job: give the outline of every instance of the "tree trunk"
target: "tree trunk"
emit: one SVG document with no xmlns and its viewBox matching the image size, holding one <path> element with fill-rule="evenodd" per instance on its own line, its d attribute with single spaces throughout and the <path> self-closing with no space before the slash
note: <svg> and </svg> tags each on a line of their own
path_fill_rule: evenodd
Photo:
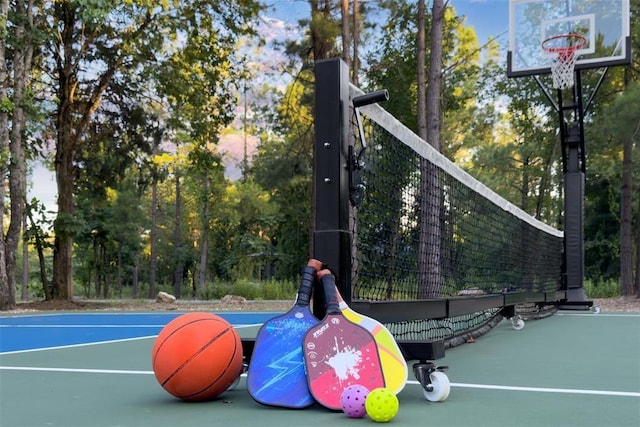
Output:
<svg viewBox="0 0 640 427">
<path fill-rule="evenodd" d="M 439 169 L 424 159 L 421 159 L 420 206 L 420 233 L 418 253 L 418 262 L 419 280 L 417 297 L 421 299 L 441 297 L 441 240 L 440 211 L 441 197 Z M 419 0 L 418 7 L 418 65 L 418 134 L 440 152 L 439 144 L 441 107 L 440 103 L 442 80 L 442 47 L 444 16 L 444 4 L 442 0 L 434 0 L 432 11 L 430 55 L 430 61 L 425 104 L 420 99 L 424 97 L 424 69 L 425 61 L 419 55 L 425 55 L 426 15 L 424 0 Z"/>
<path fill-rule="evenodd" d="M 174 226 L 174 234 L 173 238 L 175 267 L 174 268 L 174 273 L 173 288 L 175 297 L 180 299 L 184 269 L 183 242 L 182 241 L 181 216 L 181 196 L 180 175 L 176 165 L 175 178 L 175 203 Z"/>
<path fill-rule="evenodd" d="M 132 268 L 132 296 L 133 300 L 138 298 L 139 288 L 139 257 L 137 253 L 136 254 L 134 260 L 134 265 Z"/>
<path fill-rule="evenodd" d="M 427 142 L 440 152 L 440 150 L 441 95 L 442 85 L 443 51 L 444 14 L 445 10 L 443 0 L 434 0 L 432 11 L 432 16 L 430 34 L 430 58 L 426 99 L 427 127 Z"/>
<path fill-rule="evenodd" d="M 4 202 L 6 195 L 6 190 L 7 186 L 6 179 L 8 175 L 8 157 L 4 154 L 9 152 L 8 112 L 0 108 L 0 218 L 5 218 L 5 207 Z M 5 234 L 4 229 L 4 221 L 0 220 L 0 310 L 6 310 L 14 308 L 10 303 L 10 292 L 6 266 L 6 244 L 4 238 Z M 0 101 L 4 101 L 7 97 L 9 80 L 6 59 L 6 36 L 0 37 Z M 8 17 L 8 0 L 0 0 L 0 34 L 4 35 L 7 30 L 6 25 Z"/>
<path fill-rule="evenodd" d="M 528 205 L 528 201 L 529 203 L 528 197 L 530 190 L 530 158 L 527 156 L 523 156 L 524 158 L 522 168 L 522 175 L 521 198 L 521 204 L 520 208 L 527 213 Z"/>
<path fill-rule="evenodd" d="M 359 80 L 358 76 L 359 72 L 359 61 L 358 54 L 360 31 L 360 9 L 359 0 L 353 0 L 353 51 L 351 72 L 353 85 L 359 86 Z"/>
<path fill-rule="evenodd" d="M 632 140 L 629 138 L 623 142 L 623 164 L 622 173 L 621 196 L 620 235 L 620 270 L 621 289 L 622 295 L 634 295 L 633 268 L 633 242 L 632 219 Z"/>
<path fill-rule="evenodd" d="M 94 234 L 93 241 L 93 263 L 92 274 L 94 285 L 94 293 L 97 299 L 99 297 L 101 290 L 100 283 L 100 274 L 99 249 L 99 245 Z M 90 291 L 88 296 L 90 298 Z"/>
<path fill-rule="evenodd" d="M 342 56 L 349 69 L 351 67 L 350 46 L 349 16 L 349 0 L 341 0 L 341 27 L 342 49 Z"/>
<path fill-rule="evenodd" d="M 551 172 L 552 166 L 556 157 L 556 153 L 560 142 L 558 138 L 556 138 L 553 143 L 552 148 L 550 152 L 550 156 L 546 159 L 543 176 L 542 177 L 539 184 L 538 193 L 536 204 L 535 218 L 541 220 L 542 220 L 542 212 L 546 195 L 549 193 L 552 180 Z"/>
<path fill-rule="evenodd" d="M 20 286 L 20 298 L 23 302 L 29 298 L 29 244 L 26 240 L 22 240 L 22 282 Z M 27 226 L 26 218 L 22 225 L 22 227 L 26 230 Z"/>
<path fill-rule="evenodd" d="M 633 247 L 632 224 L 632 157 L 632 141 L 628 140 L 623 143 L 623 164 L 622 173 L 621 196 L 620 235 L 620 266 L 621 270 L 620 275 L 622 295 L 632 295 L 634 290 L 633 275 Z"/>
<path fill-rule="evenodd" d="M 206 277 L 209 234 L 209 223 L 210 209 L 209 196 L 211 184 L 209 176 L 207 174 L 204 179 L 205 194 L 204 201 L 202 223 L 202 239 L 200 251 L 199 275 L 195 290 L 197 295 L 198 291 L 203 291 L 205 287 Z"/>
<path fill-rule="evenodd" d="M 55 172 L 57 188 L 57 204 L 58 210 L 54 226 L 53 286 L 54 290 L 53 298 L 71 300 L 73 296 L 73 283 L 72 254 L 73 242 L 70 228 L 74 212 L 73 196 L 74 184 L 73 163 L 75 148 L 75 140 L 72 128 L 72 124 L 75 118 L 74 103 L 74 93 L 77 86 L 77 82 L 74 68 L 74 41 L 73 33 L 76 22 L 75 10 L 69 3 L 57 3 L 55 7 L 55 14 L 61 25 L 59 50 L 64 53 L 56 56 L 56 69 L 58 76 L 58 108 L 56 112 L 56 119 L 57 135 L 55 159 Z"/>
<path fill-rule="evenodd" d="M 106 246 L 102 246 L 102 253 L 103 267 L 104 265 L 103 272 L 103 293 L 102 295 L 104 299 L 109 299 L 111 292 L 111 277 L 110 270 L 107 268 L 108 266 Z"/>
<path fill-rule="evenodd" d="M 158 196 L 158 174 L 157 167 L 154 166 L 152 182 L 151 220 L 150 241 L 149 279 L 149 289 L 148 298 L 151 299 L 155 298 L 155 287 L 157 264 L 157 236 Z M 157 147 L 154 147 L 154 155 L 157 154 Z"/>
<path fill-rule="evenodd" d="M 314 61 L 326 59 L 331 48 L 335 42 L 335 39 L 329 40 L 326 36 L 328 32 L 324 26 L 328 25 L 331 19 L 331 7 L 329 0 L 310 0 L 312 21 L 310 29 L 312 46 L 311 49 Z M 323 2 L 322 6 L 318 3 Z"/>
<path fill-rule="evenodd" d="M 57 201 L 58 211 L 54 226 L 55 236 L 54 240 L 53 277 L 54 298 L 59 299 L 71 300 L 73 296 L 73 283 L 72 254 L 73 240 L 69 228 L 74 214 L 73 195 L 74 178 L 73 173 L 73 151 L 70 127 L 65 121 L 64 114 L 61 110 L 58 120 L 58 141 L 55 158 L 57 190 Z"/>
<path fill-rule="evenodd" d="M 7 281 L 9 288 L 6 302 L 8 306 L 15 306 L 16 275 L 17 271 L 16 256 L 21 236 L 22 227 L 24 219 L 26 192 L 26 164 L 23 140 L 23 130 L 26 119 L 26 109 L 25 100 L 29 83 L 29 75 L 31 68 L 31 52 L 29 36 L 29 26 L 32 22 L 31 11 L 21 0 L 15 3 L 15 14 L 22 19 L 16 19 L 15 37 L 18 42 L 18 48 L 14 51 L 13 66 L 13 114 L 10 140 L 9 185 L 11 209 L 10 222 L 5 241 L 5 257 Z"/>
<path fill-rule="evenodd" d="M 35 232 L 34 233 L 34 237 L 36 249 L 38 257 L 41 282 L 46 301 L 51 299 L 51 291 L 48 280 L 46 270 L 46 265 L 44 257 L 44 239 L 40 232 L 40 230 L 34 220 L 32 214 L 31 206 L 27 206 L 26 212 L 26 216 Z M 27 227 L 25 219 L 25 228 Z M 25 246 L 28 246 L 25 241 Z"/>
<path fill-rule="evenodd" d="M 636 249 L 636 255 L 635 278 L 635 284 L 636 294 L 639 299 L 640 297 L 640 198 L 638 198 L 638 204 L 636 224 L 636 237 L 635 241 Z"/>
<path fill-rule="evenodd" d="M 118 298 L 122 298 L 123 279 L 122 276 L 122 257 L 123 247 L 122 242 L 118 242 L 117 253 L 117 268 L 116 287 L 116 291 L 118 295 Z"/>
</svg>

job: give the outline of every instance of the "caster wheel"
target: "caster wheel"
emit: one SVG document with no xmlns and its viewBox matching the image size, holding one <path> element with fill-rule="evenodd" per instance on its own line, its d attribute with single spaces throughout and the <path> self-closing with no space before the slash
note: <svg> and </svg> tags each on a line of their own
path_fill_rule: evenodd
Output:
<svg viewBox="0 0 640 427">
<path fill-rule="evenodd" d="M 594 314 L 599 314 L 601 310 L 600 307 L 601 306 L 593 306 L 591 309 Z"/>
<path fill-rule="evenodd" d="M 514 329 L 517 330 L 521 330 L 524 328 L 525 324 L 524 320 L 520 317 L 518 316 L 511 318 L 513 330 Z"/>
<path fill-rule="evenodd" d="M 433 391 L 423 390 L 424 395 L 427 400 L 433 402 L 440 402 L 445 400 L 449 396 L 450 390 L 450 382 L 446 374 L 439 371 L 435 371 L 430 374 L 431 383 L 429 388 L 432 388 Z"/>
</svg>

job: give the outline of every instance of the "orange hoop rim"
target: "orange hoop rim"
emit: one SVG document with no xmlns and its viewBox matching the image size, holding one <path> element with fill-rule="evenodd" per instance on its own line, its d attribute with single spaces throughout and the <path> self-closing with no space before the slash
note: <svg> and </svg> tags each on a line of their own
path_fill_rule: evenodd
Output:
<svg viewBox="0 0 640 427">
<path fill-rule="evenodd" d="M 550 37 L 546 39 L 542 42 L 542 49 L 549 53 L 556 53 L 563 57 L 571 56 L 573 54 L 578 50 L 582 49 L 586 46 L 587 42 L 586 37 L 580 34 L 570 33 L 566 34 L 557 35 Z M 575 39 L 579 41 L 576 44 L 568 46 L 562 47 L 555 47 L 547 46 L 549 43 L 555 40 L 562 39 L 562 38 L 571 39 Z"/>
</svg>

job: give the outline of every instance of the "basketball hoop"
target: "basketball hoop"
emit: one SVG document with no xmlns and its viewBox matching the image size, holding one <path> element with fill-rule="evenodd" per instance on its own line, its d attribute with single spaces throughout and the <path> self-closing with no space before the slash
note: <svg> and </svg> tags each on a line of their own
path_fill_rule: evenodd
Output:
<svg viewBox="0 0 640 427">
<path fill-rule="evenodd" d="M 553 87 L 557 89 L 567 89 L 573 87 L 574 83 L 574 69 L 577 57 L 576 52 L 584 48 L 587 44 L 587 40 L 583 35 L 577 34 L 563 34 L 550 37 L 542 42 L 542 49 L 550 56 L 554 58 L 551 68 L 551 72 L 553 80 Z"/>
</svg>

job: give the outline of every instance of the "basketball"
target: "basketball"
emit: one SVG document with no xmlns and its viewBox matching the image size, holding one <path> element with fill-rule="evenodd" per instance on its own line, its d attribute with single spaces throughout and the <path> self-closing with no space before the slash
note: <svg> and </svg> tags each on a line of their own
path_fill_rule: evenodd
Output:
<svg viewBox="0 0 640 427">
<path fill-rule="evenodd" d="M 162 387 L 173 396 L 188 401 L 202 401 L 212 399 L 224 392 L 232 384 L 242 371 L 242 344 L 239 336 L 235 330 L 225 319 L 210 313 L 195 312 L 182 315 L 169 322 L 161 331 L 154 344 L 152 352 L 152 364 L 155 377 Z"/>
</svg>

